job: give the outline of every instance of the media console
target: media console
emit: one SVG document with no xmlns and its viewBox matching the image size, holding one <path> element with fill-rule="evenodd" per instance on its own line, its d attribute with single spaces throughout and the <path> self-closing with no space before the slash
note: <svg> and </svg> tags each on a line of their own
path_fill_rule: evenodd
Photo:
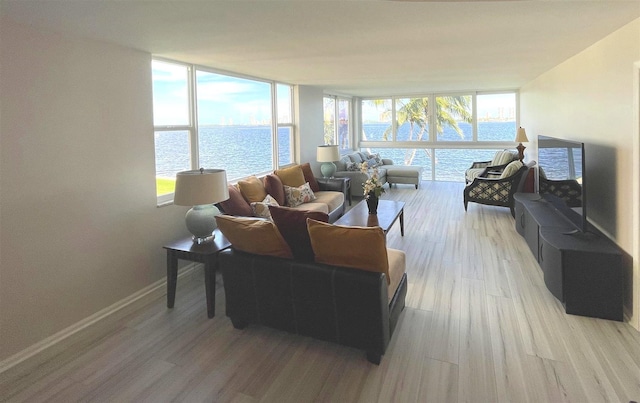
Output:
<svg viewBox="0 0 640 403">
<path fill-rule="evenodd" d="M 529 193 L 516 193 L 515 198 L 515 224 L 517 232 L 524 237 L 528 245 L 543 271 L 546 287 L 565 306 L 565 312 L 570 314 L 622 321 L 623 317 L 623 255 L 619 247 L 593 227 L 586 233 L 577 231 L 556 209 L 537 194 Z"/>
</svg>

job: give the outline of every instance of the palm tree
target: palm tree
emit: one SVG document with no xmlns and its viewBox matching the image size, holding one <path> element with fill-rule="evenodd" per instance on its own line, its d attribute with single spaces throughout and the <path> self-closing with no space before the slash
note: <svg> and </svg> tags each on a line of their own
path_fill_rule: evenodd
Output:
<svg viewBox="0 0 640 403">
<path fill-rule="evenodd" d="M 436 97 L 436 114 L 435 118 L 436 130 L 437 136 L 443 133 L 445 126 L 451 127 L 462 138 L 464 138 L 464 133 L 457 123 L 462 122 L 471 123 L 472 119 L 471 106 L 472 96 L 465 95 L 463 96 L 442 96 Z M 401 101 L 396 103 L 402 103 L 401 107 L 396 110 L 396 126 L 400 127 L 405 124 L 409 124 L 409 134 L 408 141 L 421 141 L 426 133 L 428 136 L 428 126 L 430 119 L 429 98 L 411 98 L 405 102 Z M 415 157 L 417 149 L 407 150 L 404 161 L 405 165 L 411 165 Z M 393 131 L 390 125 L 385 131 L 382 139 L 387 140 Z M 384 100 L 372 100 L 371 102 L 377 106 L 383 106 Z M 387 110 L 383 113 L 383 117 L 387 117 L 391 114 L 391 110 Z M 423 149 L 428 156 L 430 156 L 429 149 Z"/>
</svg>

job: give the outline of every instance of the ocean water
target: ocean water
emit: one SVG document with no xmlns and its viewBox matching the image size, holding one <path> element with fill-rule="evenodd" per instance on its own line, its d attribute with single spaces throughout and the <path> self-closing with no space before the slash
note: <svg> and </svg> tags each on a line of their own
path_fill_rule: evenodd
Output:
<svg viewBox="0 0 640 403">
<path fill-rule="evenodd" d="M 210 168 L 225 168 L 229 179 L 237 178 L 260 172 L 266 172 L 272 170 L 271 153 L 271 126 L 207 126 L 200 128 L 199 136 L 200 166 Z M 381 148 L 367 150 L 393 160 L 395 164 L 402 165 L 408 164 L 423 167 L 423 180 L 457 181 L 464 181 L 464 172 L 473 162 L 490 160 L 497 150 L 447 149 L 416 149 Z M 183 131 L 155 132 L 156 162 L 156 171 L 158 177 L 173 177 L 176 172 L 190 169 L 188 132 Z M 478 136 L 480 140 L 512 141 L 515 131 L 515 122 L 478 122 Z M 286 128 L 278 128 L 279 155 L 281 166 L 290 162 L 290 130 Z M 466 142 L 472 140 L 472 126 L 461 122 L 463 137 L 447 126 L 437 140 Z M 369 123 L 362 125 L 367 139 L 381 141 L 388 124 Z M 409 140 L 409 125 L 403 125 L 398 132 L 397 140 Z M 435 177 L 432 179 L 432 169 L 435 165 Z"/>
</svg>

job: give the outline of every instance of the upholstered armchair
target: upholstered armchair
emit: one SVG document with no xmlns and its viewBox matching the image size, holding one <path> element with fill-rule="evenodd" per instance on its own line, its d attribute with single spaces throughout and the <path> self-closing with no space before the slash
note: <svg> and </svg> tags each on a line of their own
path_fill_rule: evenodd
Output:
<svg viewBox="0 0 640 403">
<path fill-rule="evenodd" d="M 515 217 L 514 206 L 514 194 L 522 190 L 528 171 L 535 165 L 535 161 L 524 164 L 517 160 L 511 162 L 500 172 L 494 171 L 494 166 L 487 167 L 469 184 L 465 188 L 463 192 L 464 202 L 464 207 L 466 212 L 469 202 L 473 202 L 481 204 L 508 207 L 510 208 L 511 215 Z"/>
</svg>

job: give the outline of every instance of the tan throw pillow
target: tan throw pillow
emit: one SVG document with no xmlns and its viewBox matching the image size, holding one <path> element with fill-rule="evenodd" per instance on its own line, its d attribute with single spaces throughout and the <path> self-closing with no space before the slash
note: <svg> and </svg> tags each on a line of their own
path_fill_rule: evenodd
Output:
<svg viewBox="0 0 640 403">
<path fill-rule="evenodd" d="M 269 208 L 270 205 L 275 206 L 279 206 L 279 204 L 271 195 L 267 195 L 262 202 L 255 202 L 251 203 L 251 207 L 253 214 L 257 217 L 266 218 L 271 220 L 271 216 Z"/>
<path fill-rule="evenodd" d="M 384 233 L 380 227 L 354 227 L 334 225 L 308 219 L 307 223 L 309 235 L 316 262 L 330 265 L 360 269 L 375 272 L 385 273 L 388 285 L 390 283 L 389 264 Z"/>
<path fill-rule="evenodd" d="M 316 199 L 316 197 L 309 185 L 309 183 L 306 183 L 301 186 L 297 187 L 293 187 L 285 185 L 284 186 L 285 197 L 286 201 L 286 205 L 290 207 L 295 207 L 300 205 L 304 203 L 310 202 Z"/>
<path fill-rule="evenodd" d="M 284 185 L 293 187 L 297 187 L 303 185 L 305 181 L 304 175 L 302 169 L 299 165 L 291 167 L 274 171 L 274 174 L 278 176 Z"/>
<path fill-rule="evenodd" d="M 242 195 L 248 203 L 257 202 L 261 202 L 267 195 L 267 193 L 262 182 L 256 176 L 252 176 L 246 179 L 238 181 L 238 187 Z"/>
<path fill-rule="evenodd" d="M 504 169 L 500 177 L 501 179 L 509 177 L 515 174 L 523 165 L 522 161 L 517 160 L 508 164 Z"/>
<path fill-rule="evenodd" d="M 256 218 L 236 217 L 225 215 L 217 215 L 216 220 L 218 227 L 222 233 L 229 241 L 235 249 L 245 252 L 260 255 L 265 255 L 286 258 L 292 258 L 293 256 L 290 248 L 282 236 L 273 222 Z"/>
</svg>

